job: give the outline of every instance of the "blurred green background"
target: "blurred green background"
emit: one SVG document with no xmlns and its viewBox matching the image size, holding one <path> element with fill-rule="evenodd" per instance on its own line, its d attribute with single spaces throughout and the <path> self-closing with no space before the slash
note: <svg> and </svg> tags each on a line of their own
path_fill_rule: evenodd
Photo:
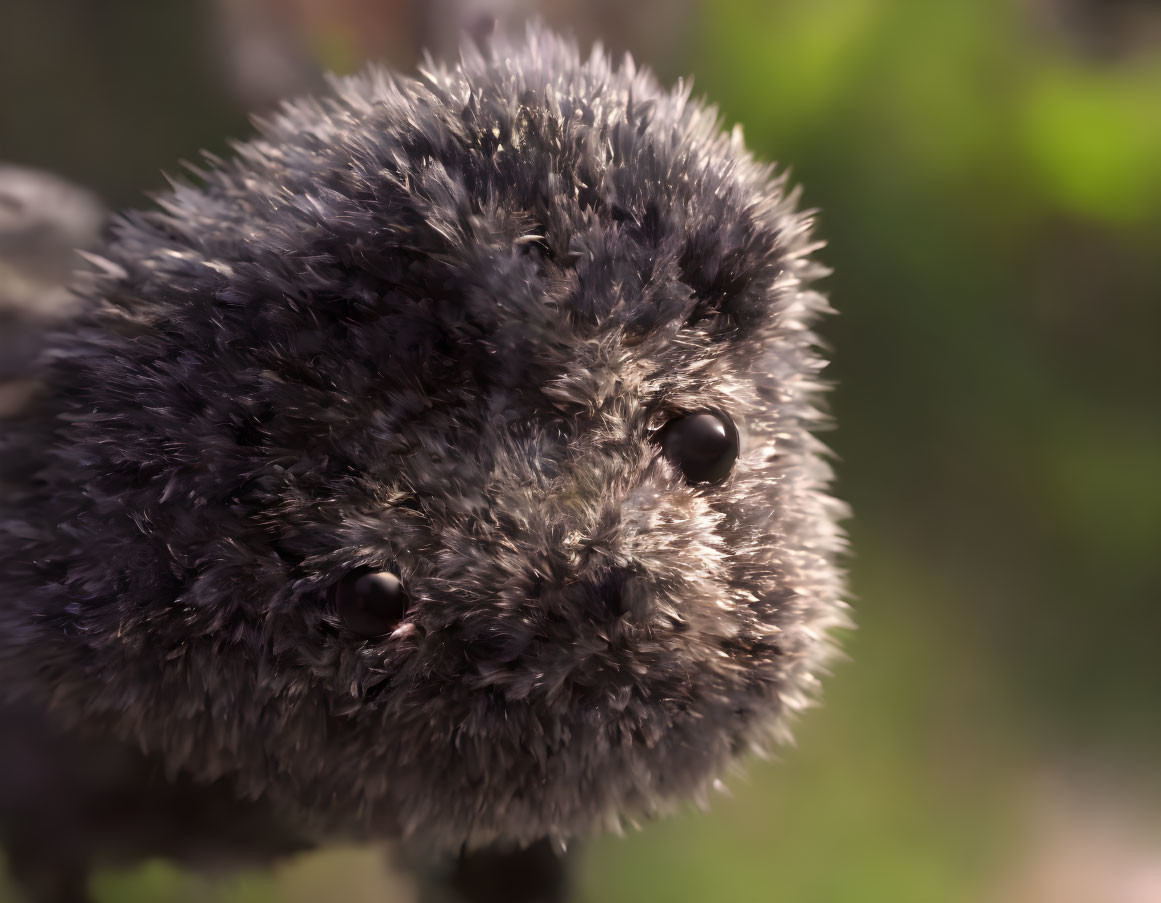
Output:
<svg viewBox="0 0 1161 903">
<path fill-rule="evenodd" d="M 1161 8 L 1143 0 L 737 0 L 571 4 L 559 0 L 538 5 L 550 22 L 638 54 L 667 80 L 689 73 L 760 155 L 790 166 L 829 243 L 822 256 L 836 271 L 825 285 L 840 313 L 823 327 L 834 349 L 836 431 L 826 437 L 840 457 L 838 492 L 853 504 L 851 573 L 858 629 L 842 638 L 848 658 L 827 682 L 825 705 L 801 721 L 797 746 L 734 777 L 709 814 L 693 811 L 625 838 L 603 838 L 587 846 L 578 895 L 584 901 L 1155 903 L 1161 900 L 1161 318 Z M 360 0 L 219 0 L 195 4 L 146 0 L 5 0 L 0 7 L 0 159 L 50 168 L 98 190 L 112 206 L 146 204 L 142 190 L 161 187 L 160 171 L 249 133 L 245 112 L 317 85 L 320 68 L 350 69 L 375 56 L 409 68 L 422 42 L 445 48 L 471 5 Z M 99 901 L 409 900 L 410 890 L 371 849 L 313 854 L 271 872 L 201 878 L 161 862 L 98 876 Z"/>
</svg>

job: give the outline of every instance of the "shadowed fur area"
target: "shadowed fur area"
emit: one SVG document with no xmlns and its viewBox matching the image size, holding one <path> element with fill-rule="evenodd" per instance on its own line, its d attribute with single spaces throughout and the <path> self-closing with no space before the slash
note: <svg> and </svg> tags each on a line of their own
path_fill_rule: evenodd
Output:
<svg viewBox="0 0 1161 903">
<path fill-rule="evenodd" d="M 334 81 L 330 96 L 289 102 L 228 160 L 212 159 L 147 211 L 122 214 L 76 284 L 83 308 L 41 355 L 36 398 L 0 424 L 0 685 L 8 700 L 49 712 L 57 725 L 130 743 L 171 775 L 233 787 L 240 799 L 264 801 L 306 836 L 394 837 L 419 850 L 444 851 L 578 837 L 652 816 L 705 793 L 733 759 L 785 737 L 789 718 L 813 701 L 832 648 L 827 632 L 844 621 L 839 503 L 829 497 L 825 450 L 811 432 L 825 423 L 815 323 L 828 304 L 809 284 L 827 271 L 812 260 L 811 214 L 683 84 L 667 91 L 649 74 L 533 28 L 526 38 L 405 79 L 377 68 Z M 657 446 L 655 434 L 676 417 L 705 410 L 729 419 L 738 432 L 738 459 L 722 481 L 691 484 Z M 345 576 L 366 568 L 397 574 L 409 600 L 401 621 L 382 637 L 353 636 L 335 612 L 334 590 Z"/>
</svg>

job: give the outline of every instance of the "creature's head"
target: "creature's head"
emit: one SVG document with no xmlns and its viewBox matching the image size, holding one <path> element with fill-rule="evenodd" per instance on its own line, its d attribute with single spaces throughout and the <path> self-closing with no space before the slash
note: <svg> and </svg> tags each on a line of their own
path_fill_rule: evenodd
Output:
<svg viewBox="0 0 1161 903">
<path fill-rule="evenodd" d="M 123 216 L 81 287 L 89 310 L 50 351 L 40 406 L 3 432 L 13 485 L 0 513 L 0 676 L 10 690 L 39 694 L 68 720 L 115 731 L 198 776 L 235 775 L 243 793 L 267 794 L 327 827 L 360 827 L 441 847 L 575 834 L 659 810 L 702 790 L 735 754 L 771 739 L 811 697 L 829 646 L 824 632 L 844 617 L 834 559 L 841 544 L 820 447 L 812 437 L 821 366 L 809 327 L 826 303 L 805 286 L 821 269 L 808 260 L 810 219 L 708 110 L 640 73 L 534 32 L 525 46 L 404 81 L 378 70 L 337 82 L 333 98 L 290 104 L 229 162 L 213 160 L 198 186 L 179 186 L 152 212 Z"/>
</svg>

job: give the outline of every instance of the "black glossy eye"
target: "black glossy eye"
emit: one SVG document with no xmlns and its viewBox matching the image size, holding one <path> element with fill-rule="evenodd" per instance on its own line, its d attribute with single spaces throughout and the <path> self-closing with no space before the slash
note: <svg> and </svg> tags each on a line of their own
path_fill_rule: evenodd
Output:
<svg viewBox="0 0 1161 903">
<path fill-rule="evenodd" d="M 391 632 L 407 612 L 408 597 L 398 577 L 394 573 L 363 568 L 347 575 L 336 587 L 335 596 L 336 613 L 345 627 L 353 633 L 368 638 L 381 637 Z"/>
<path fill-rule="evenodd" d="M 703 411 L 685 414 L 676 417 L 659 430 L 655 437 L 662 451 L 682 472 L 689 483 L 707 483 L 720 481 L 728 475 L 739 453 L 739 436 L 731 420 L 723 414 Z"/>
</svg>

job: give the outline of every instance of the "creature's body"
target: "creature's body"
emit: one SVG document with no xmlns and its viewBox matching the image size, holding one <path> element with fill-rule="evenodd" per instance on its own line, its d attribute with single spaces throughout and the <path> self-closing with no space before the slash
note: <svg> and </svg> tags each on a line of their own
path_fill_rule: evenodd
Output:
<svg viewBox="0 0 1161 903">
<path fill-rule="evenodd" d="M 704 791 L 732 758 L 785 732 L 786 717 L 809 702 L 830 647 L 825 632 L 843 619 L 835 504 L 815 439 L 820 365 L 810 327 L 826 302 L 806 286 L 822 270 L 810 260 L 809 219 L 705 108 L 639 74 L 535 32 L 527 46 L 408 82 L 377 72 L 339 82 L 333 99 L 290 104 L 229 162 L 214 161 L 200 187 L 180 186 L 153 212 L 123 216 L 78 287 L 86 308 L 43 356 L 43 389 L 29 408 L 0 425 L 0 683 L 8 698 L 73 730 L 138 746 L 158 771 L 228 789 L 312 841 L 337 834 L 399 838 L 414 849 L 437 850 L 571 838 L 664 810 Z"/>
</svg>

